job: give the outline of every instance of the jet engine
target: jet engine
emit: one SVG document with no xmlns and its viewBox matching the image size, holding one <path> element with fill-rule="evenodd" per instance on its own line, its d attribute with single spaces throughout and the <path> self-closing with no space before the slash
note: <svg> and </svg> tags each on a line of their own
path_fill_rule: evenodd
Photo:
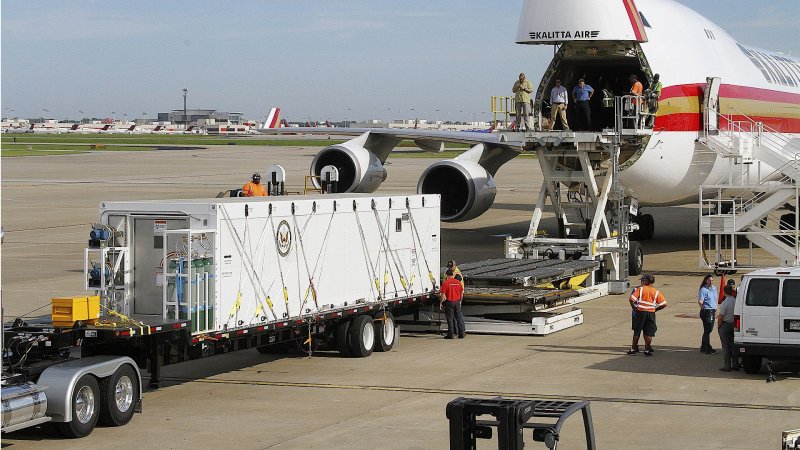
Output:
<svg viewBox="0 0 800 450">
<path fill-rule="evenodd" d="M 320 176 L 323 167 L 330 165 L 335 166 L 340 174 L 335 193 L 353 192 L 358 193 L 373 193 L 387 177 L 387 173 L 382 163 L 376 155 L 353 141 L 349 141 L 341 144 L 333 145 L 324 148 L 316 155 L 311 164 L 310 171 L 311 175 Z M 319 187 L 317 178 L 313 183 Z"/>
<path fill-rule="evenodd" d="M 441 194 L 441 220 L 447 222 L 456 222 L 469 220 L 478 217 L 489 209 L 493 203 L 496 195 L 496 185 L 493 178 L 484 167 L 476 162 L 454 159 L 438 162 L 427 168 L 423 173 L 418 183 L 417 192 L 421 194 Z"/>
</svg>

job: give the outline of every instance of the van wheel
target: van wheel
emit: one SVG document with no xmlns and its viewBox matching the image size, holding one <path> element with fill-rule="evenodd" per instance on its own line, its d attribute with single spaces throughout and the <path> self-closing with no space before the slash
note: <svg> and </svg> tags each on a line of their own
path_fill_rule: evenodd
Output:
<svg viewBox="0 0 800 450">
<path fill-rule="evenodd" d="M 99 413 L 98 403 L 100 399 L 100 392 L 98 383 L 94 376 L 88 374 L 81 377 L 75 385 L 71 394 L 71 406 L 72 418 L 70 422 L 58 423 L 58 428 L 63 435 L 70 438 L 79 438 L 84 437 L 90 434 L 94 428 L 98 420 Z"/>
<path fill-rule="evenodd" d="M 744 355 L 743 358 L 742 363 L 744 371 L 749 374 L 755 374 L 759 373 L 762 365 L 762 357 L 757 355 Z"/>
<path fill-rule="evenodd" d="M 353 356 L 352 352 L 349 345 L 348 334 L 350 326 L 350 320 L 345 320 L 338 323 L 336 330 L 336 340 L 337 348 L 339 352 L 342 357 L 349 357 Z"/>
<path fill-rule="evenodd" d="M 109 426 L 121 426 L 126 424 L 132 419 L 136 404 L 139 399 L 139 386 L 137 373 L 130 365 L 124 364 L 118 368 L 116 372 L 111 376 L 103 379 L 100 383 L 100 412 L 99 419 L 101 424 Z"/>
<path fill-rule="evenodd" d="M 376 320 L 374 324 L 376 338 L 374 350 L 380 352 L 385 352 L 390 351 L 393 347 L 397 338 L 394 317 L 390 311 L 386 311 L 384 320 L 384 312 L 378 312 L 375 318 Z"/>
<path fill-rule="evenodd" d="M 641 275 L 643 268 L 643 254 L 640 243 L 636 241 L 629 241 L 628 262 L 628 270 L 630 275 Z"/>
<path fill-rule="evenodd" d="M 372 354 L 375 343 L 375 330 L 372 316 L 368 315 L 361 315 L 356 317 L 350 325 L 348 333 L 348 341 L 350 349 L 354 357 L 367 357 Z"/>
</svg>

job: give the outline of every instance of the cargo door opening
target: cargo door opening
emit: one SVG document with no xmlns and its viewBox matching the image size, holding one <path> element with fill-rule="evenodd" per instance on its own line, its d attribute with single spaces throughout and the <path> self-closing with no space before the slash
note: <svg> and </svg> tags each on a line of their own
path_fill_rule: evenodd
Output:
<svg viewBox="0 0 800 450">
<path fill-rule="evenodd" d="M 613 102 L 604 103 L 603 89 L 607 89 L 615 96 L 627 95 L 631 90 L 630 75 L 635 75 L 646 91 L 651 87 L 653 72 L 644 58 L 638 44 L 610 42 L 571 42 L 561 46 L 544 74 L 537 91 L 534 109 L 536 113 L 541 115 L 543 125 L 549 124 L 551 109 L 550 101 L 551 91 L 557 79 L 561 79 L 561 85 L 566 88 L 570 103 L 567 113 L 567 120 L 572 130 L 591 131 L 601 131 L 614 126 L 614 113 Z M 572 91 L 582 77 L 595 91 L 590 102 L 591 126 L 582 123 L 582 118 L 572 99 Z M 561 122 L 557 118 L 554 129 L 559 130 L 563 129 Z"/>
</svg>

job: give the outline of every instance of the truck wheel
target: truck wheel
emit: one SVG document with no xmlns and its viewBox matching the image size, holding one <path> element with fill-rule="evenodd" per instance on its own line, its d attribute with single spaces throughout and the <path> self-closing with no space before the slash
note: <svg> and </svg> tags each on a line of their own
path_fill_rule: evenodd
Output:
<svg viewBox="0 0 800 450">
<path fill-rule="evenodd" d="M 742 361 L 744 371 L 749 374 L 755 374 L 759 373 L 762 365 L 762 357 L 755 355 L 744 355 Z"/>
<path fill-rule="evenodd" d="M 342 357 L 350 357 L 354 355 L 350 349 L 348 335 L 350 324 L 350 320 L 345 320 L 338 323 L 336 330 L 336 340 L 337 348 L 339 352 Z"/>
<path fill-rule="evenodd" d="M 629 273 L 631 275 L 641 275 L 643 268 L 643 254 L 640 243 L 636 241 L 629 241 L 628 263 Z"/>
<path fill-rule="evenodd" d="M 373 325 L 373 318 L 369 315 L 358 315 L 350 325 L 348 333 L 348 343 L 353 356 L 358 357 L 367 357 L 372 354 L 375 343 L 375 329 Z"/>
<path fill-rule="evenodd" d="M 384 318 L 384 313 L 379 311 L 376 315 L 374 325 L 375 334 L 376 336 L 374 350 L 380 352 L 386 352 L 391 350 L 394 345 L 397 338 L 393 314 L 389 311 L 385 311 L 385 321 Z"/>
<path fill-rule="evenodd" d="M 63 435 L 70 438 L 79 438 L 84 437 L 90 434 L 94 428 L 98 420 L 98 416 L 99 388 L 97 380 L 91 375 L 88 374 L 81 377 L 75 385 L 71 394 L 72 412 L 72 418 L 70 422 L 58 423 L 58 428 Z"/>
<path fill-rule="evenodd" d="M 115 373 L 111 376 L 101 380 L 100 385 L 100 412 L 99 419 L 101 424 L 108 426 L 121 426 L 126 424 L 132 419 L 139 396 L 139 388 L 138 377 L 135 370 L 129 364 L 124 364 L 117 369 Z"/>
</svg>

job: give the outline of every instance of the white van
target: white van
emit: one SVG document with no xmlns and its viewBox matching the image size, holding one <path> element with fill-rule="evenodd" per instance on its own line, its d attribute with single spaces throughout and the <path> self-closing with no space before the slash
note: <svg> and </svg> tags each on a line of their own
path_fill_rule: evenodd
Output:
<svg viewBox="0 0 800 450">
<path fill-rule="evenodd" d="M 774 360 L 793 360 L 800 361 L 800 267 L 784 267 L 758 270 L 743 276 L 738 292 L 734 312 L 734 342 L 740 353 L 745 371 L 752 374 L 760 372 L 763 358 Z"/>
</svg>

